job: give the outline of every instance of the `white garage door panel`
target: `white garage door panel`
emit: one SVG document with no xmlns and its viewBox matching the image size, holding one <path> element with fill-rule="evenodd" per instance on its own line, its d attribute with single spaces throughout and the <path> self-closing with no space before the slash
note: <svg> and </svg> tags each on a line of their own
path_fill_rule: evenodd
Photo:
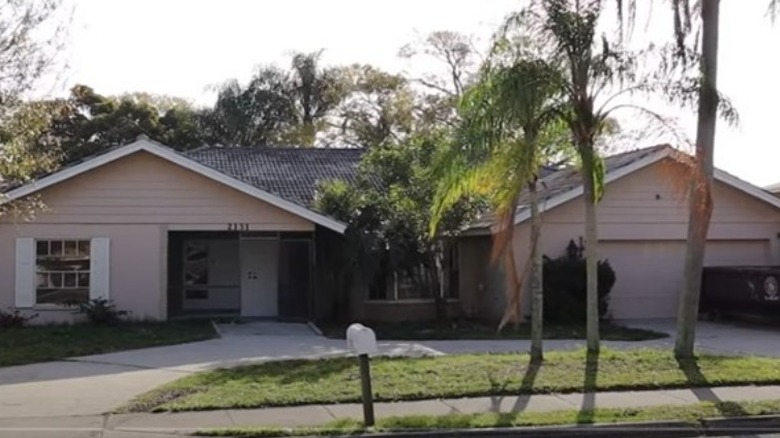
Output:
<svg viewBox="0 0 780 438">
<path fill-rule="evenodd" d="M 600 257 L 609 259 L 616 273 L 616 281 L 611 294 L 610 309 L 615 319 L 666 318 L 675 315 L 678 292 L 681 288 L 685 245 L 682 241 L 622 241 L 620 242 L 602 242 L 600 249 Z"/>
<path fill-rule="evenodd" d="M 599 248 L 600 258 L 608 258 L 616 272 L 616 281 L 611 294 L 610 308 L 613 317 L 617 319 L 670 318 L 676 315 L 679 293 L 682 287 L 684 273 L 685 241 L 602 241 Z M 708 241 L 705 260 L 705 266 L 730 265 L 763 265 L 771 262 L 769 244 L 769 240 Z"/>
<path fill-rule="evenodd" d="M 705 256 L 705 266 L 736 265 L 746 266 L 749 265 L 763 265 L 772 264 L 769 242 L 768 240 L 736 240 L 732 241 L 712 241 L 708 242 Z"/>
</svg>

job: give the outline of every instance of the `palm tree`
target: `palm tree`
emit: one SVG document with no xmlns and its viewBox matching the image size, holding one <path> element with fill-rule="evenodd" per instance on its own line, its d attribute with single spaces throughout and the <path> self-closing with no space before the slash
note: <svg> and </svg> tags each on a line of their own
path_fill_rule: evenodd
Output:
<svg viewBox="0 0 780 438">
<path fill-rule="evenodd" d="M 685 277 L 678 308 L 677 333 L 674 350 L 676 357 L 683 359 L 693 358 L 696 323 L 698 315 L 701 281 L 707 236 L 713 209 L 712 189 L 714 172 L 714 145 L 717 117 L 723 103 L 717 88 L 720 0 L 701 0 L 694 3 L 689 0 L 671 0 L 674 21 L 674 37 L 678 47 L 676 54 L 682 58 L 687 57 L 686 38 L 693 33 L 692 15 L 697 12 L 701 21 L 701 55 L 699 60 L 698 114 L 695 149 L 695 167 L 689 186 L 689 222 L 685 263 Z M 629 23 L 633 21 L 637 0 L 616 0 L 619 22 L 623 22 L 625 6 L 630 10 Z M 780 0 L 769 0 L 768 13 L 774 21 Z"/>
<path fill-rule="evenodd" d="M 701 280 L 708 231 L 713 209 L 712 188 L 714 176 L 714 145 L 719 96 L 717 89 L 717 64 L 719 29 L 719 0 L 704 0 L 701 5 L 702 25 L 702 57 L 700 62 L 701 80 L 698 103 L 698 115 L 695 152 L 696 164 L 689 192 L 689 218 L 685 264 L 685 276 L 678 309 L 677 334 L 674 350 L 678 358 L 694 358 L 695 327 L 698 315 Z"/>
<path fill-rule="evenodd" d="M 585 208 L 585 244 L 587 287 L 586 311 L 587 315 L 587 348 L 589 352 L 598 352 L 599 346 L 598 281 L 597 277 L 598 241 L 596 214 L 596 205 L 602 195 L 604 170 L 596 150 L 596 142 L 609 115 L 610 109 L 595 107 L 595 100 L 603 89 L 622 78 L 623 66 L 628 67 L 627 60 L 605 43 L 599 50 L 595 43 L 596 24 L 601 12 L 601 2 L 592 0 L 569 5 L 567 0 L 542 0 L 508 19 L 505 29 L 528 27 L 537 36 L 536 41 L 548 41 L 550 56 L 560 62 L 565 75 L 562 85 L 566 95 L 567 107 L 561 110 L 561 116 L 570 129 L 575 148 L 580 158 Z"/>
<path fill-rule="evenodd" d="M 293 132 L 293 139 L 305 146 L 313 146 L 321 126 L 317 126 L 345 97 L 346 91 L 342 76 L 342 70 L 334 67 L 320 68 L 320 62 L 323 51 L 321 51 L 306 54 L 302 53 L 297 53 L 292 56 L 290 76 L 288 80 L 288 96 L 292 101 L 298 115 L 298 123 L 297 132 Z"/>
<path fill-rule="evenodd" d="M 499 329 L 509 322 L 520 322 L 521 282 L 517 274 L 513 244 L 515 212 L 527 187 L 532 220 L 530 244 L 531 253 L 523 275 L 530 274 L 532 335 L 531 360 L 539 361 L 543 360 L 542 329 L 542 256 L 539 246 L 541 223 L 537 192 L 538 171 L 547 159 L 554 143 L 550 141 L 556 130 L 554 109 L 557 105 L 559 73 L 553 66 L 540 59 L 518 60 L 510 66 L 486 67 L 479 82 L 466 93 L 461 104 L 461 143 L 455 144 L 443 155 L 437 165 L 441 176 L 434 200 L 431 228 L 433 234 L 443 213 L 466 195 L 486 195 L 494 211 L 496 220 L 492 260 L 503 259 L 507 276 L 507 290 L 508 304 Z"/>
<path fill-rule="evenodd" d="M 603 195 L 605 170 L 597 146 L 612 130 L 614 113 L 619 110 L 633 110 L 637 115 L 668 128 L 670 123 L 666 118 L 642 106 L 620 101 L 624 97 L 640 94 L 645 95 L 653 93 L 666 84 L 657 72 L 640 75 L 637 68 L 642 64 L 640 55 L 623 49 L 620 40 L 611 43 L 605 36 L 596 38 L 597 22 L 601 15 L 604 0 L 580 0 L 573 2 L 566 0 L 537 0 L 525 9 L 509 17 L 503 27 L 503 34 L 520 31 L 519 41 L 528 43 L 544 57 L 558 64 L 563 74 L 560 85 L 566 98 L 556 113 L 568 127 L 574 147 L 580 160 L 585 208 L 585 245 L 587 288 L 587 349 L 591 354 L 599 351 L 598 279 L 597 274 L 598 251 L 597 204 Z"/>
</svg>

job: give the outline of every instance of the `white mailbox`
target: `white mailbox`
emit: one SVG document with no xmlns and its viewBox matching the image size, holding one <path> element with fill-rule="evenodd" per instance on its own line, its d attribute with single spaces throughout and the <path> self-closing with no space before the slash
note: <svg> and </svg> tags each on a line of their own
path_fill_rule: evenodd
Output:
<svg viewBox="0 0 780 438">
<path fill-rule="evenodd" d="M 359 323 L 355 323 L 348 327 L 346 332 L 347 344 L 351 351 L 359 355 L 367 354 L 368 355 L 377 353 L 378 350 L 376 340 L 376 336 L 373 330 Z"/>
</svg>

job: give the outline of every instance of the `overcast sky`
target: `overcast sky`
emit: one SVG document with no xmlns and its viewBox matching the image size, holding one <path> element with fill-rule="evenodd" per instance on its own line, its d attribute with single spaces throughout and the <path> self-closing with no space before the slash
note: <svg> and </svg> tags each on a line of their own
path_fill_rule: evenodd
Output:
<svg viewBox="0 0 780 438">
<path fill-rule="evenodd" d="M 75 83 L 88 84 L 103 94 L 142 91 L 186 97 L 200 104 L 211 104 L 213 96 L 206 87 L 231 78 L 247 80 L 256 64 L 285 63 L 291 51 L 312 51 L 325 48 L 324 61 L 329 64 L 369 63 L 391 71 L 415 70 L 421 68 L 395 56 L 399 47 L 431 31 L 452 30 L 474 35 L 485 42 L 506 14 L 523 6 L 520 0 L 166 0 L 70 0 L 75 7 L 66 56 L 70 67 L 55 94 L 61 94 Z M 765 15 L 767 0 L 722 0 L 721 13 L 720 87 L 733 101 L 741 116 L 741 126 L 735 130 L 720 124 L 717 135 L 716 166 L 755 184 L 764 185 L 780 181 L 780 145 L 775 130 L 780 123 L 780 80 L 780 23 L 773 26 Z M 647 30 L 641 22 L 636 31 L 640 38 L 668 38 L 670 28 L 665 20 L 655 19 Z M 683 125 L 692 137 L 695 132 L 692 115 L 681 114 Z M 667 3 L 655 0 L 659 10 Z"/>
</svg>

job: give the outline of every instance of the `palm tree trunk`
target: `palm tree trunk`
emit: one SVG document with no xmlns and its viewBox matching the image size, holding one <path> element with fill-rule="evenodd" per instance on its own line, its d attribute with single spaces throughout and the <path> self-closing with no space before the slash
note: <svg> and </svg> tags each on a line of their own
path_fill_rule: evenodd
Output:
<svg viewBox="0 0 780 438">
<path fill-rule="evenodd" d="M 542 254 L 539 247 L 541 228 L 541 218 L 538 201 L 537 183 L 535 178 L 529 185 L 531 220 L 531 255 L 530 282 L 531 304 L 531 361 L 539 361 L 543 360 L 543 283 Z"/>
<path fill-rule="evenodd" d="M 587 350 L 591 353 L 597 353 L 600 347 L 599 342 L 598 282 L 598 241 L 594 168 L 594 153 L 592 149 L 584 154 L 582 166 L 585 207 L 585 245 L 586 267 L 586 324 Z"/>
<path fill-rule="evenodd" d="M 701 82 L 699 100 L 694 176 L 692 180 L 689 195 L 689 221 L 685 267 L 685 280 L 679 303 L 675 355 L 679 358 L 692 358 L 694 354 L 695 331 L 698 314 L 702 271 L 708 230 L 713 208 L 712 191 L 714 168 L 713 156 L 718 103 L 717 84 L 717 66 L 719 27 L 719 0 L 703 0 L 701 6 L 703 30 L 702 37 Z"/>
</svg>

